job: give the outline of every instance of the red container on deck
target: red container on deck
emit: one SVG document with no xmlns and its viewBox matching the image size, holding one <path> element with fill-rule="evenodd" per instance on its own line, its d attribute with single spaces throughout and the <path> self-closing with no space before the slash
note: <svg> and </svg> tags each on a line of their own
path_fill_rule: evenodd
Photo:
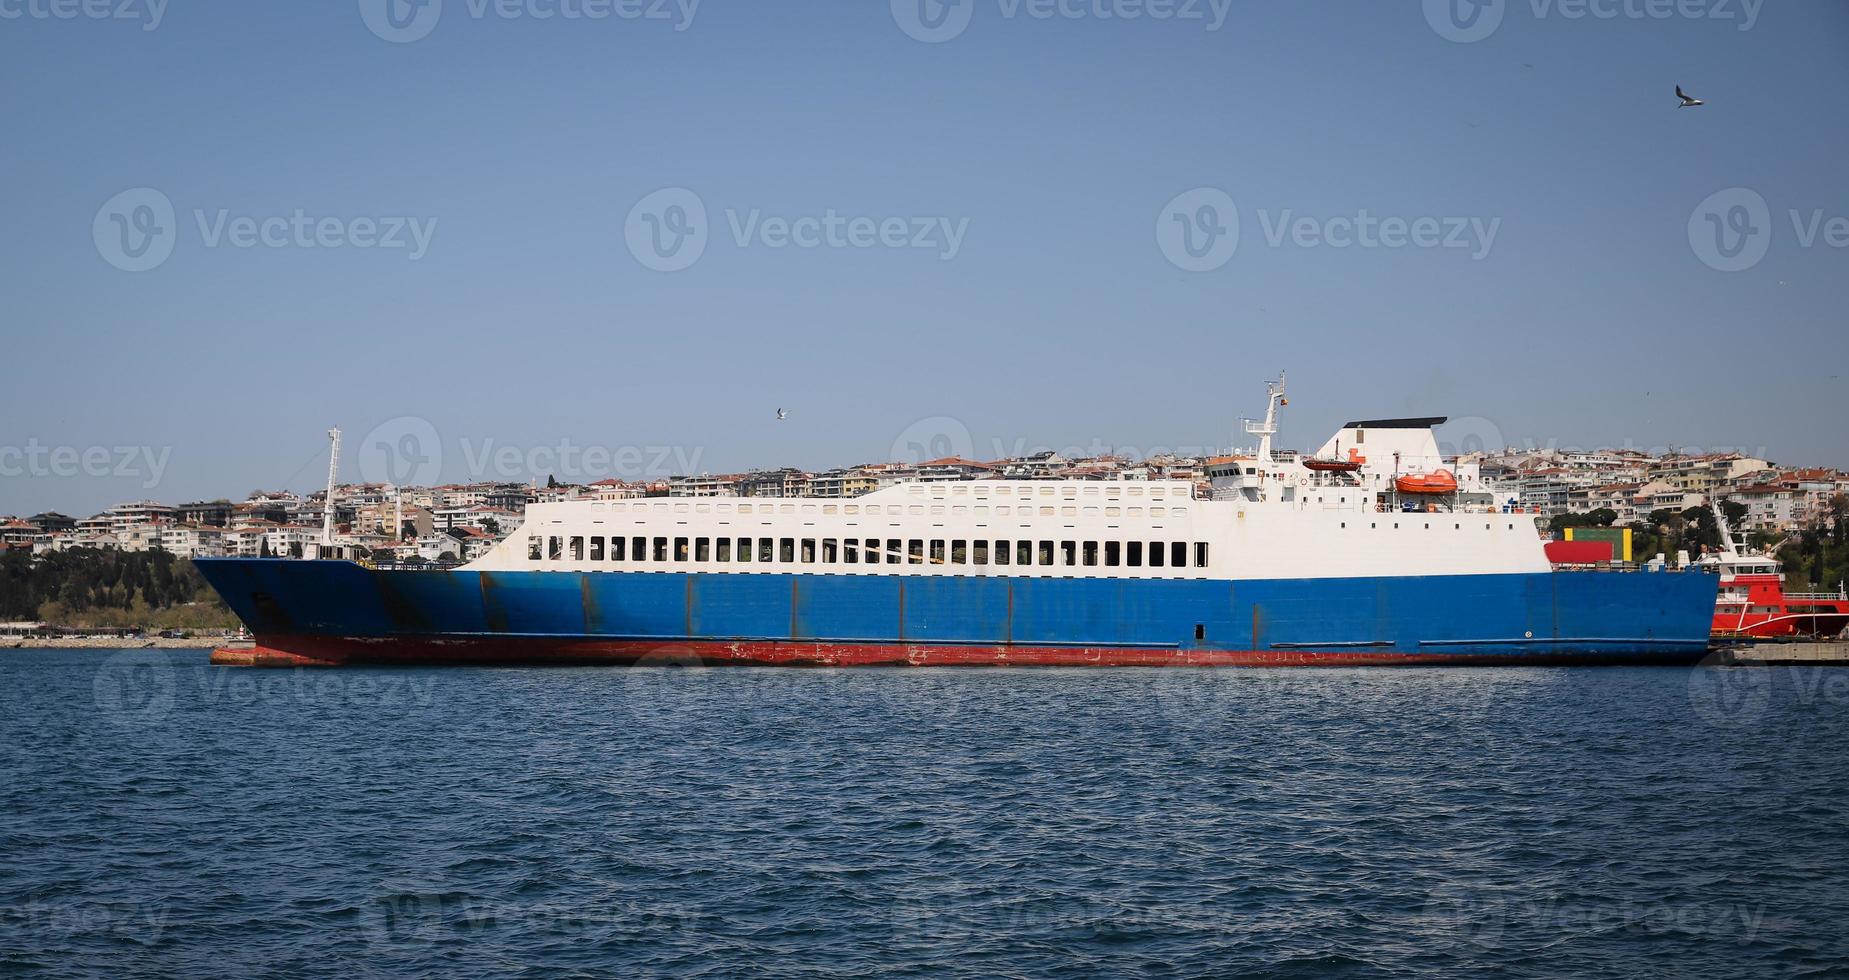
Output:
<svg viewBox="0 0 1849 980">
<path fill-rule="evenodd" d="M 1594 564 L 1607 563 L 1612 560 L 1614 550 L 1613 543 L 1608 541 L 1556 541 L 1545 544 L 1546 555 L 1552 564 Z"/>
</svg>

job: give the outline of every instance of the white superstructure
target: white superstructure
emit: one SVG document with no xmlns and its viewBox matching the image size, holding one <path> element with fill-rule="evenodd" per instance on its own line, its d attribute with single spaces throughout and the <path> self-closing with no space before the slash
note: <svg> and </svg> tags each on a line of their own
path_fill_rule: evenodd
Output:
<svg viewBox="0 0 1849 980">
<path fill-rule="evenodd" d="M 1455 468 L 1440 457 L 1429 419 L 1355 423 L 1336 434 L 1317 455 L 1334 458 L 1365 448 L 1366 463 L 1354 472 L 1313 472 L 1295 455 L 1269 452 L 1278 407 L 1285 403 L 1281 381 L 1272 385 L 1265 423 L 1247 427 L 1265 438 L 1261 452 L 1218 462 L 1210 490 L 1182 481 L 989 480 L 899 484 L 852 499 L 783 498 L 590 500 L 532 504 L 521 529 L 466 567 L 489 571 L 658 572 L 1212 579 L 1239 580 L 1540 573 L 1550 569 L 1532 515 L 1458 503 L 1459 497 L 1401 496 L 1395 478 Z M 1473 467 L 1458 476 L 1461 492 L 1477 477 Z"/>
</svg>

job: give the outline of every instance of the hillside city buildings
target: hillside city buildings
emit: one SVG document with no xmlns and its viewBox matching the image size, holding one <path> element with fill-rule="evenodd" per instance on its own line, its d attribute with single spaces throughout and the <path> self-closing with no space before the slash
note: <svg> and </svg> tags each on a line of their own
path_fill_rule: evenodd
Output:
<svg viewBox="0 0 1849 980">
<path fill-rule="evenodd" d="M 430 487 L 393 487 L 376 484 L 345 484 L 335 490 L 335 544 L 403 563 L 470 561 L 521 525 L 527 504 L 574 499 L 612 500 L 639 497 L 856 497 L 896 483 L 997 479 L 1190 480 L 1206 491 L 1208 467 L 1238 459 L 1158 455 L 1138 460 L 1115 456 L 1070 458 L 1053 451 L 989 462 L 950 457 L 916 463 L 872 463 L 814 473 L 788 468 L 732 474 L 697 474 L 647 482 L 606 479 L 578 486 L 488 482 Z M 1788 468 L 1738 453 L 1654 456 L 1629 450 L 1571 451 L 1530 449 L 1470 454 L 1460 461 L 1475 464 L 1496 499 L 1546 516 L 1612 510 L 1620 525 L 1646 520 L 1653 511 L 1685 509 L 1718 500 L 1733 500 L 1746 508 L 1743 532 L 1789 533 L 1823 518 L 1833 497 L 1849 493 L 1849 473 L 1824 468 Z M 242 556 L 299 556 L 321 539 L 326 492 L 304 494 L 258 490 L 237 503 L 224 498 L 171 505 L 149 500 L 125 502 L 83 519 L 54 512 L 0 518 L 0 548 L 42 553 L 80 548 L 157 549 L 183 557 Z"/>
</svg>

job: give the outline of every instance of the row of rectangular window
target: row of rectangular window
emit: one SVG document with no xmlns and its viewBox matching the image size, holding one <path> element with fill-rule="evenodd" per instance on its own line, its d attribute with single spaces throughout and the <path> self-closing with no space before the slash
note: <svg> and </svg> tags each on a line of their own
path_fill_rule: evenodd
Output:
<svg viewBox="0 0 1849 980">
<path fill-rule="evenodd" d="M 529 537 L 529 560 L 616 562 L 780 562 L 794 564 L 878 564 L 1079 567 L 1190 567 L 1207 567 L 1210 545 L 1197 541 L 1190 550 L 1186 542 L 1009 540 L 838 538 L 760 538 L 551 536 L 543 538 Z"/>
</svg>

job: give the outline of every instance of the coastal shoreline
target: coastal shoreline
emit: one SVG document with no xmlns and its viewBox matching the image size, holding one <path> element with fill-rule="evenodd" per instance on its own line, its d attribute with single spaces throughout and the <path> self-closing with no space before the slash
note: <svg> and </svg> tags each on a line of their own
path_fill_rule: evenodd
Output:
<svg viewBox="0 0 1849 980">
<path fill-rule="evenodd" d="M 198 637 L 182 639 L 151 637 L 129 638 L 95 637 L 29 638 L 10 637 L 0 639 L 0 650 L 12 651 L 72 649 L 194 649 L 209 650 L 229 645 L 231 640 L 225 637 Z"/>
</svg>

